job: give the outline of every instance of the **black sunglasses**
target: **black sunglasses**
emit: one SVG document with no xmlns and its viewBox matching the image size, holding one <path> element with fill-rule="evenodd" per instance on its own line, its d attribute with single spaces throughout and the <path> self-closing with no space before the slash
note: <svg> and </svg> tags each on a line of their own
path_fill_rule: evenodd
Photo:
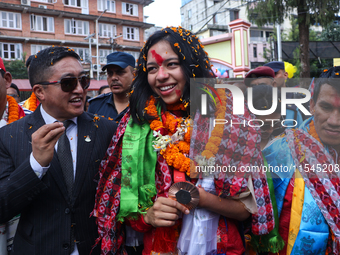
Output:
<svg viewBox="0 0 340 255">
<path fill-rule="evenodd" d="M 79 81 L 81 86 L 83 89 L 87 89 L 90 85 L 90 77 L 86 75 L 79 77 L 67 77 L 63 78 L 59 81 L 47 82 L 38 82 L 33 85 L 39 84 L 44 85 L 48 85 L 60 83 L 62 91 L 66 92 L 70 92 L 74 90 L 77 86 L 78 81 Z"/>
<path fill-rule="evenodd" d="M 14 98 L 19 97 L 17 94 L 8 94 L 6 95 L 10 96 Z"/>
</svg>

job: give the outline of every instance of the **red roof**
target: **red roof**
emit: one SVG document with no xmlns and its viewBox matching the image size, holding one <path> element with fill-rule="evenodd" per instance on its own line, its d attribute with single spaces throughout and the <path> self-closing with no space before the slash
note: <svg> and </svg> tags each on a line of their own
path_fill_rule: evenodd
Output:
<svg viewBox="0 0 340 255">
<path fill-rule="evenodd" d="M 13 83 L 17 85 L 20 91 L 31 91 L 32 89 L 31 85 L 30 84 L 28 79 L 13 79 L 12 82 Z M 107 80 L 98 80 L 100 81 L 95 80 L 91 80 L 90 86 L 88 90 L 99 90 L 100 87 L 104 85 L 107 85 Z"/>
</svg>

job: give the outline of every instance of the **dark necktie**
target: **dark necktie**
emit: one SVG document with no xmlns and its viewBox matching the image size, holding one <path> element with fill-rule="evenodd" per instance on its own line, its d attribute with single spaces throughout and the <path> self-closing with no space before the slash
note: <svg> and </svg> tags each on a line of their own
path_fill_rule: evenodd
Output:
<svg viewBox="0 0 340 255">
<path fill-rule="evenodd" d="M 64 178 L 67 188 L 70 200 L 72 203 L 72 190 L 74 177 L 73 164 L 72 154 L 71 153 L 69 140 L 66 134 L 68 126 L 74 123 L 70 120 L 67 120 L 63 122 L 65 127 L 65 131 L 59 139 L 58 142 L 58 146 L 57 151 L 59 162 L 60 162 Z"/>
<path fill-rule="evenodd" d="M 67 188 L 71 204 L 72 204 L 73 200 L 72 191 L 73 193 L 73 182 L 74 178 L 73 163 L 69 140 L 66 134 L 67 130 L 67 128 L 71 125 L 75 123 L 71 120 L 67 120 L 63 122 L 63 123 L 65 127 L 65 131 L 60 138 L 59 137 L 58 144 L 57 153 L 59 161 L 60 162 L 64 178 Z M 72 222 L 70 237 L 71 238 L 70 243 L 70 253 L 72 253 L 74 249 L 75 242 L 74 233 L 74 225 Z"/>
</svg>

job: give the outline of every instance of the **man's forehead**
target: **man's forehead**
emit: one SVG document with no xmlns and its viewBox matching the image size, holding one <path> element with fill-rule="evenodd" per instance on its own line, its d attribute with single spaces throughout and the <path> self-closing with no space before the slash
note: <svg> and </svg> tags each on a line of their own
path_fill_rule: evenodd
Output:
<svg viewBox="0 0 340 255">
<path fill-rule="evenodd" d="M 328 84 L 323 84 L 320 86 L 320 90 L 319 95 L 317 101 L 319 101 L 319 100 L 331 103 L 334 101 L 339 101 L 340 104 L 340 89 L 335 89 L 334 86 L 332 86 Z"/>
<path fill-rule="evenodd" d="M 272 85 L 273 79 L 268 77 L 259 77 L 254 79 L 253 79 L 250 84 L 255 84 L 257 85 L 261 83 L 264 83 L 268 85 Z"/>
</svg>

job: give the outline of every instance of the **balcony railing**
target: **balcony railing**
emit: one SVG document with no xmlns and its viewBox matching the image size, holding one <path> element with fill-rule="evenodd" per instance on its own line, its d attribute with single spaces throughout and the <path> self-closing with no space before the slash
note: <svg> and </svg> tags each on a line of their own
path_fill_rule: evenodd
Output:
<svg viewBox="0 0 340 255">
<path fill-rule="evenodd" d="M 250 42 L 267 42 L 267 38 L 263 37 L 250 37 Z"/>
</svg>

